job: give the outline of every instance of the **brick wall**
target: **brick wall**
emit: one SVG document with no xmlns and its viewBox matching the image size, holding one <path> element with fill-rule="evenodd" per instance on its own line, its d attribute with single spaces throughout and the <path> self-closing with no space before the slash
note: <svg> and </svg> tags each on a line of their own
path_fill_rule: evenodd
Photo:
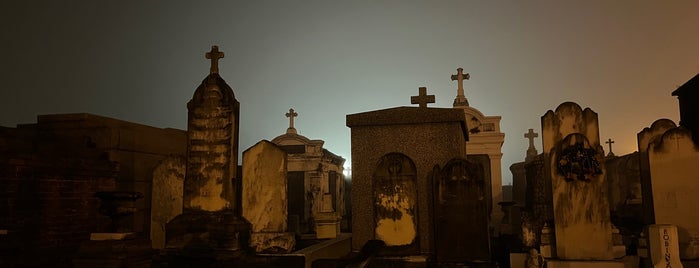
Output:
<svg viewBox="0 0 699 268">
<path fill-rule="evenodd" d="M 89 239 L 89 234 L 109 225 L 109 218 L 98 214 L 99 200 L 94 196 L 95 192 L 113 190 L 117 187 L 115 182 L 119 168 L 117 164 L 101 158 L 99 152 L 74 143 L 64 141 L 46 142 L 25 142 L 0 133 L 0 229 L 8 230 L 8 234 L 0 237 L 0 266 L 11 265 L 32 267 L 61 266 L 68 263 L 80 243 Z M 17 146 L 20 144 L 32 146 Z"/>
</svg>

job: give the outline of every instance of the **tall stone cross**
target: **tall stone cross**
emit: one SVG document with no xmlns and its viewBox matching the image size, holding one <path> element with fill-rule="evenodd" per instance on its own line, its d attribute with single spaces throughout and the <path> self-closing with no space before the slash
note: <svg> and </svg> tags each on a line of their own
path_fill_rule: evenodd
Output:
<svg viewBox="0 0 699 268">
<path fill-rule="evenodd" d="M 426 108 L 428 103 L 435 103 L 435 96 L 433 95 L 427 95 L 426 90 L 427 92 L 427 87 L 419 87 L 419 95 L 417 96 L 411 96 L 411 104 L 419 104 L 420 109 L 421 108 Z"/>
<path fill-rule="evenodd" d="M 211 60 L 211 64 L 210 71 L 211 74 L 218 73 L 219 69 L 218 68 L 218 61 L 219 59 L 224 57 L 224 53 L 223 52 L 219 52 L 218 47 L 219 46 L 213 45 L 211 51 L 206 53 L 205 55 L 206 59 L 210 59 Z"/>
<path fill-rule="evenodd" d="M 610 137 L 605 143 L 609 145 L 609 152 L 607 156 L 609 157 L 614 156 L 613 152 L 612 151 L 612 144 L 616 141 L 613 141 Z"/>
<path fill-rule="evenodd" d="M 294 125 L 294 118 L 298 116 L 298 113 L 295 112 L 293 108 L 290 108 L 288 113 L 285 114 L 285 116 L 289 118 L 290 122 L 289 123 L 289 128 L 287 129 L 287 133 L 296 133 L 296 131 Z"/>
<path fill-rule="evenodd" d="M 529 147 L 527 150 L 525 161 L 530 161 L 534 159 L 538 154 L 538 153 L 534 145 L 534 138 L 538 137 L 538 133 L 536 133 L 530 128 L 527 133 L 523 134 L 525 135 L 523 136 L 529 140 Z"/>
<path fill-rule="evenodd" d="M 467 80 L 471 77 L 468 73 L 464 74 L 462 68 L 458 68 L 457 70 L 457 74 L 455 74 L 451 75 L 451 80 L 453 81 L 457 81 L 458 84 L 457 95 L 454 101 L 454 107 L 463 106 L 468 106 L 468 102 L 465 96 L 463 84 L 463 80 Z"/>
</svg>

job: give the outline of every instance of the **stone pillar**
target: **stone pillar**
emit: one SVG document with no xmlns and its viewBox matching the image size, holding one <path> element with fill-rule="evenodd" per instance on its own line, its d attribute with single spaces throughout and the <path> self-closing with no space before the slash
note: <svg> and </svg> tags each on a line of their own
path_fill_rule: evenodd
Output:
<svg viewBox="0 0 699 268">
<path fill-rule="evenodd" d="M 230 259 L 242 254 L 247 245 L 249 237 L 250 224 L 240 216 L 239 189 L 240 183 L 237 174 L 239 111 L 239 103 L 236 99 L 230 86 L 219 76 L 217 60 L 224 56 L 215 45 L 206 56 L 212 60 L 211 72 L 202 82 L 187 105 L 188 111 L 188 141 L 186 165 L 183 193 L 183 212 L 167 224 L 166 247 L 172 254 L 185 257 L 223 259 Z"/>
</svg>

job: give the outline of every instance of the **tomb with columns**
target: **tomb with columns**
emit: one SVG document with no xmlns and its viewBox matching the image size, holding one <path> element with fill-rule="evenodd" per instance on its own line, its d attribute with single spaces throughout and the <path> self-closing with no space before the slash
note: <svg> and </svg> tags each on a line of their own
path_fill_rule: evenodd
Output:
<svg viewBox="0 0 699 268">
<path fill-rule="evenodd" d="M 456 74 L 451 75 L 451 80 L 458 83 L 457 95 L 453 103 L 453 108 L 463 110 L 466 117 L 469 135 L 469 140 L 464 148 L 466 152 L 468 159 L 484 164 L 486 171 L 486 184 L 488 200 L 491 200 L 489 207 L 491 218 L 491 223 L 493 227 L 498 226 L 503 216 L 498 204 L 502 199 L 502 173 L 501 168 L 502 150 L 505 134 L 500 131 L 500 116 L 487 116 L 477 109 L 469 105 L 469 103 L 465 95 L 464 84 L 464 80 L 470 79 L 470 74 L 464 73 L 462 68 L 458 68 Z"/>
<path fill-rule="evenodd" d="M 299 115 L 292 107 L 286 115 L 289 119 L 289 126 L 285 134 L 276 137 L 270 141 L 288 154 L 286 164 L 287 176 L 288 218 L 289 230 L 301 234 L 311 233 L 320 238 L 333 238 L 339 233 L 341 221 L 345 215 L 345 188 L 344 165 L 345 159 L 323 148 L 324 140 L 312 140 L 300 134 L 294 126 L 294 119 Z"/>
</svg>

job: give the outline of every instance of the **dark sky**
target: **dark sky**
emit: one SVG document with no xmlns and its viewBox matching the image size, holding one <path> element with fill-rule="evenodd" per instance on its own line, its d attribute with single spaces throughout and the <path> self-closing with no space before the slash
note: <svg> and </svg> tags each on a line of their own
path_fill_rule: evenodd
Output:
<svg viewBox="0 0 699 268">
<path fill-rule="evenodd" d="M 298 113 L 296 129 L 308 138 L 325 140 L 325 147 L 350 160 L 350 130 L 345 125 L 345 115 L 383 108 L 410 105 L 410 96 L 417 94 L 419 86 L 427 86 L 429 94 L 435 94 L 437 103 L 430 107 L 451 107 L 457 84 L 449 79 L 459 66 L 472 75 L 464 85 L 470 105 L 488 115 L 500 115 L 506 139 L 503 148 L 503 183 L 511 182 L 510 164 L 523 160 L 528 143 L 522 134 L 530 127 L 540 133 L 540 116 L 564 101 L 574 101 L 599 113 L 601 139 L 616 139 L 614 151 L 617 155 L 636 151 L 636 133 L 660 118 L 679 119 L 677 100 L 669 93 L 699 72 L 699 0 L 659 1 L 510 1 L 3 1 L 0 5 L 0 89 L 0 126 L 34 122 L 39 114 L 86 112 L 159 127 L 186 128 L 186 103 L 210 68 L 204 54 L 216 43 L 225 54 L 219 65 L 222 77 L 230 84 L 241 104 L 241 151 L 262 139 L 270 140 L 285 132 L 289 120 L 283 115 L 292 106 Z"/>
</svg>

